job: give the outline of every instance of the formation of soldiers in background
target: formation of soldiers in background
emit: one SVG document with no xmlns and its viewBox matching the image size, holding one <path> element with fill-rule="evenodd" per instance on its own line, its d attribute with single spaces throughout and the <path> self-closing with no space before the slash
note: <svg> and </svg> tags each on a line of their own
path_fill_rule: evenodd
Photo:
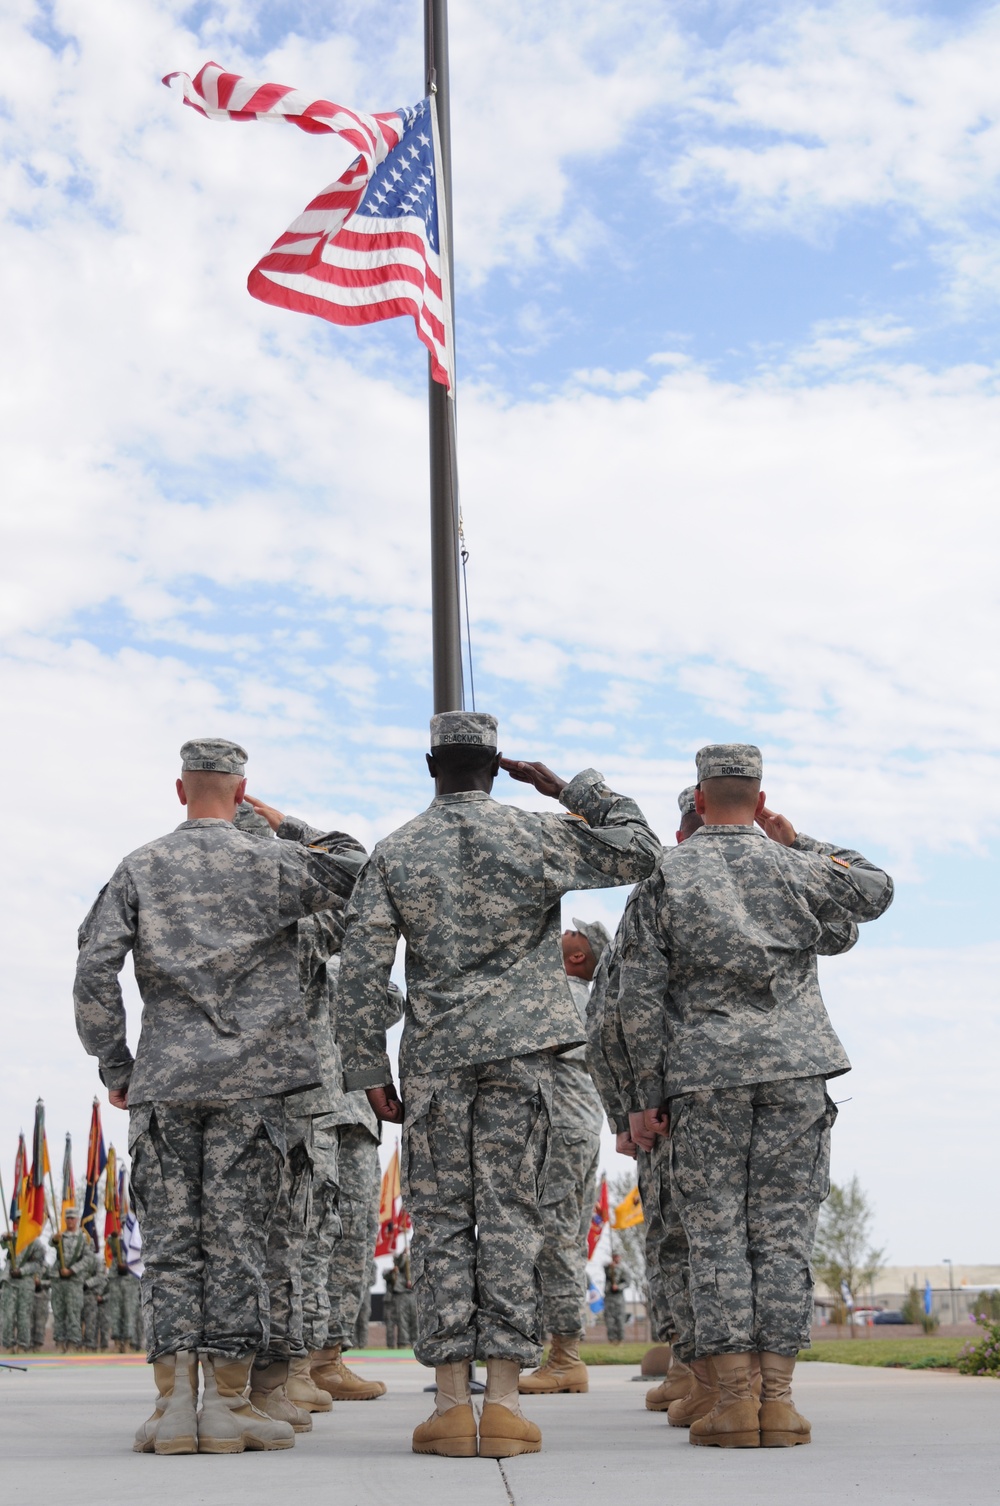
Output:
<svg viewBox="0 0 1000 1506">
<path fill-rule="evenodd" d="M 75 1212 L 67 1212 L 59 1242 L 49 1247 L 38 1237 L 15 1257 L 13 1235 L 1 1237 L 6 1259 L 0 1275 L 0 1347 L 11 1353 L 43 1350 L 51 1315 L 53 1341 L 58 1352 L 116 1350 L 122 1353 L 145 1348 L 140 1311 L 140 1283 L 127 1264 L 95 1247 Z"/>
<path fill-rule="evenodd" d="M 413 1433 L 414 1453 L 501 1458 L 541 1448 L 541 1430 L 521 1412 L 520 1395 L 588 1389 L 579 1350 L 586 1290 L 586 1246 L 603 1109 L 622 1153 L 638 1159 L 655 1336 L 672 1347 L 670 1373 L 645 1401 L 702 1446 L 749 1447 L 808 1444 L 811 1430 L 790 1396 L 795 1354 L 810 1342 L 812 1238 L 827 1184 L 833 1108 L 824 1083 L 850 1067 L 818 992 L 816 954 L 844 952 L 892 900 L 892 880 L 857 852 L 805 837 L 766 805 L 758 748 L 710 745 L 696 755 L 698 783 L 681 794 L 677 847 L 663 848 L 634 801 L 612 791 L 593 768 L 566 782 L 542 764 L 503 758 L 493 716 L 458 711 L 433 717 L 428 765 L 436 795 L 428 809 L 366 852 L 352 836 L 315 828 L 246 794 L 246 750 L 220 738 L 185 743 L 177 792 L 188 819 L 123 860 L 82 924 L 75 994 L 77 1029 L 117 1107 L 129 1108 L 133 1198 L 143 1237 L 142 1313 L 158 1397 L 132 1446 L 156 1454 L 288 1449 L 335 1400 L 376 1400 L 386 1387 L 353 1374 L 342 1357 L 356 1340 L 377 1222 L 377 1146 L 381 1122 L 402 1126 L 402 1190 L 413 1224 L 413 1244 L 387 1274 L 387 1329 L 436 1372 L 435 1410 Z M 564 893 L 634 884 L 615 938 L 584 920 L 560 933 Z M 491 798 L 500 770 L 563 804 L 561 814 L 530 813 Z M 131 951 L 144 1010 L 136 1059 L 129 1050 L 119 975 Z M 608 1337 L 621 1339 L 629 1274 L 615 1256 L 604 1270 Z M 470 1402 L 470 1360 L 486 1363 L 486 1394 L 478 1417 Z M 405 997 L 389 980 L 400 938 L 406 942 Z M 397 1089 L 385 1037 L 403 1016 Z"/>
</svg>

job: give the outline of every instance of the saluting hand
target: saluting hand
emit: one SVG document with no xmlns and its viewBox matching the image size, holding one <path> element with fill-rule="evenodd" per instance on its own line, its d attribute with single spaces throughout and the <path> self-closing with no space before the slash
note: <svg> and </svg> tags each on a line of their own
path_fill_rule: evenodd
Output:
<svg viewBox="0 0 1000 1506">
<path fill-rule="evenodd" d="M 366 1096 L 373 1111 L 379 1121 L 402 1125 L 404 1114 L 404 1106 L 399 1098 L 394 1084 L 390 1083 L 384 1086 L 366 1089 Z"/>
<path fill-rule="evenodd" d="M 255 812 L 266 820 L 271 828 L 275 833 L 286 817 L 284 813 L 266 804 L 248 793 L 243 797 L 253 808 Z"/>
<path fill-rule="evenodd" d="M 569 782 L 557 775 L 541 762 L 531 762 L 506 759 L 502 757 L 499 765 L 513 779 L 533 785 L 539 793 L 556 799 Z"/>
<path fill-rule="evenodd" d="M 765 807 L 756 818 L 756 822 L 770 839 L 786 846 L 792 846 L 796 838 L 796 832 L 790 821 L 784 816 Z"/>
</svg>

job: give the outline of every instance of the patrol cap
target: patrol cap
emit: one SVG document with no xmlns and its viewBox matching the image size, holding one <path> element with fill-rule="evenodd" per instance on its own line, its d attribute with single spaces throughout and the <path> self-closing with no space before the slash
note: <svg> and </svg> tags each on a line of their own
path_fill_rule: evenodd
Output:
<svg viewBox="0 0 1000 1506">
<path fill-rule="evenodd" d="M 223 739 L 203 738 L 186 741 L 180 750 L 183 771 L 204 771 L 243 776 L 248 756 L 246 750 L 236 743 Z"/>
<path fill-rule="evenodd" d="M 257 813 L 250 803 L 245 801 L 238 806 L 233 819 L 233 824 L 243 833 L 251 836 L 270 839 L 273 835 L 272 830 L 265 818 Z"/>
<path fill-rule="evenodd" d="M 704 746 L 696 755 L 696 764 L 699 784 L 704 780 L 719 777 L 738 777 L 757 780 L 762 779 L 763 773 L 762 756 L 759 748 L 753 745 L 730 744 Z"/>
<path fill-rule="evenodd" d="M 696 810 L 694 797 L 697 787 L 695 784 L 682 790 L 678 797 L 678 807 L 681 815 L 692 813 Z"/>
<path fill-rule="evenodd" d="M 600 921 L 584 922 L 573 916 L 572 924 L 575 930 L 586 937 L 595 959 L 599 958 L 604 949 L 610 944 L 611 938 L 605 926 Z"/>
<path fill-rule="evenodd" d="M 452 711 L 435 714 L 430 721 L 430 741 L 431 749 L 453 746 L 472 746 L 495 752 L 498 745 L 497 739 L 498 723 L 496 717 L 489 714 L 467 711 Z"/>
</svg>

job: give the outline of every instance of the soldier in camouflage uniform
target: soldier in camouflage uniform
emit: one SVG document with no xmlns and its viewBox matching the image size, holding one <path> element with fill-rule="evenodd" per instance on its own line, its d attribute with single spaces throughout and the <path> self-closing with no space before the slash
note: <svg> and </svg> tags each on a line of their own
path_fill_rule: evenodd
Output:
<svg viewBox="0 0 1000 1506">
<path fill-rule="evenodd" d="M 42 1273 L 35 1276 L 32 1308 L 31 1331 L 31 1347 L 36 1352 L 44 1349 L 51 1310 L 49 1268 L 46 1263 Z"/>
<path fill-rule="evenodd" d="M 487 1393 L 479 1429 L 479 1453 L 495 1458 L 540 1449 L 540 1431 L 520 1415 L 518 1371 L 541 1358 L 535 1268 L 544 1234 L 539 1202 L 548 1152 L 553 1050 L 576 1046 L 585 1039 L 580 1017 L 566 985 L 560 946 L 560 898 L 570 890 L 635 882 L 652 870 L 660 846 L 635 803 L 610 791 L 597 771 L 587 769 L 568 784 L 540 765 L 504 760 L 497 752 L 496 719 L 479 713 L 448 712 L 432 719 L 429 765 L 437 795 L 428 810 L 376 846 L 349 908 L 341 968 L 340 1036 L 347 1088 L 365 1088 L 379 1117 L 401 1123 L 403 1112 L 392 1083 L 381 1020 L 385 987 L 400 934 L 406 938 L 407 1002 L 399 1065 L 406 1112 L 403 1134 L 403 1194 L 414 1223 L 412 1253 L 419 1321 L 416 1357 L 437 1371 L 437 1412 L 413 1434 L 414 1451 L 467 1457 L 476 1453 L 476 1424 L 469 1398 L 469 1360 L 486 1359 Z M 538 815 L 500 804 L 489 796 L 500 767 L 542 793 L 559 798 L 573 816 Z"/>
<path fill-rule="evenodd" d="M 93 1353 L 108 1348 L 108 1312 L 106 1303 L 108 1290 L 108 1269 L 102 1253 L 99 1248 L 95 1255 L 93 1270 L 84 1282 L 84 1294 L 82 1328 L 84 1349 Z"/>
<path fill-rule="evenodd" d="M 374 1255 L 371 1254 L 367 1263 L 362 1291 L 362 1299 L 355 1325 L 354 1336 L 354 1347 L 361 1349 L 367 1349 L 369 1344 L 369 1333 L 371 1318 L 371 1289 L 374 1283 L 376 1274 L 375 1268 Z"/>
<path fill-rule="evenodd" d="M 113 1251 L 113 1258 L 107 1272 L 107 1288 L 104 1305 L 107 1315 L 111 1341 L 118 1352 L 123 1353 L 134 1343 L 134 1315 L 130 1308 L 129 1297 L 138 1307 L 139 1281 L 131 1272 L 124 1261 L 114 1257 Z"/>
<path fill-rule="evenodd" d="M 545 1238 L 538 1265 L 542 1290 L 544 1327 L 551 1336 L 548 1357 L 540 1368 L 519 1380 L 520 1394 L 583 1393 L 589 1389 L 587 1370 L 580 1357 L 579 1341 L 582 1336 L 587 1285 L 587 1233 L 593 1210 L 603 1114 L 601 1102 L 586 1065 L 586 1048 L 582 1046 L 555 1056 L 553 1063 L 553 1093 L 550 1153 L 542 1204 Z M 599 958 L 611 939 L 603 924 L 573 919 L 573 929 L 562 933 L 562 953 L 569 989 L 585 1030 L 591 983 Z"/>
<path fill-rule="evenodd" d="M 808 1346 L 812 1309 L 811 1255 L 819 1207 L 828 1190 L 830 1128 L 837 1114 L 824 1083 L 851 1067 L 825 1011 L 817 980 L 816 952 L 846 951 L 857 938 L 857 923 L 878 918 L 894 894 L 890 877 L 856 852 L 796 834 L 790 822 L 766 808 L 759 749 L 746 745 L 722 745 L 699 751 L 696 805 L 706 824 L 680 847 L 666 853 L 627 917 L 618 990 L 618 1007 L 647 1131 L 670 1134 L 670 1192 L 688 1239 L 696 1373 L 708 1361 L 721 1397 L 711 1411 L 691 1425 L 691 1442 L 716 1446 L 785 1446 L 810 1442 L 810 1428 L 792 1404 L 790 1382 L 798 1348 Z M 759 1412 L 751 1391 L 753 1351 L 759 1352 L 763 1387 Z"/>
<path fill-rule="evenodd" d="M 383 1313 L 386 1335 L 386 1347 L 392 1349 L 400 1347 L 396 1302 L 396 1290 L 399 1280 L 399 1274 L 394 1263 L 384 1271 L 385 1292 L 384 1296 Z"/>
<path fill-rule="evenodd" d="M 65 1216 L 66 1229 L 53 1243 L 53 1263 L 50 1267 L 52 1284 L 51 1296 L 54 1338 L 57 1349 L 61 1352 L 80 1349 L 83 1342 L 83 1314 L 86 1281 L 97 1271 L 97 1258 L 89 1235 L 79 1227 L 78 1214 L 68 1210 Z"/>
<path fill-rule="evenodd" d="M 268 1229 L 280 1192 L 285 1138 L 283 1097 L 322 1081 L 315 1045 L 299 994 L 296 925 L 303 916 L 336 907 L 349 894 L 361 859 L 356 841 L 332 832 L 316 843 L 257 841 L 236 831 L 232 819 L 245 794 L 245 750 L 224 740 L 204 739 L 184 744 L 177 793 L 190 815 L 173 833 L 148 844 L 124 859 L 82 924 L 75 993 L 77 1028 L 86 1050 L 97 1058 L 113 1104 L 129 1108 L 133 1195 L 143 1238 L 142 1300 L 149 1361 L 154 1364 L 159 1396 L 154 1414 L 136 1435 L 136 1450 L 161 1453 L 226 1452 L 292 1447 L 291 1425 L 263 1417 L 248 1402 L 253 1355 L 268 1346 L 269 1301 L 264 1275 Z M 128 1047 L 119 973 L 130 950 L 143 1003 L 142 1029 L 135 1061 Z M 202 1411 L 195 1417 L 198 1352 L 206 1385 Z"/>
<path fill-rule="evenodd" d="M 396 1281 L 394 1287 L 394 1302 L 397 1339 L 397 1347 L 412 1347 L 417 1343 L 418 1329 L 418 1316 L 415 1291 L 411 1271 L 411 1261 L 409 1250 L 398 1252 L 394 1257 L 394 1266 L 396 1273 Z"/>
<path fill-rule="evenodd" d="M 607 1340 L 614 1345 L 624 1340 L 626 1319 L 625 1300 L 626 1287 L 631 1283 L 631 1274 L 623 1263 L 619 1252 L 614 1252 L 610 1262 L 604 1266 L 605 1279 L 604 1296 L 604 1312 Z"/>
<path fill-rule="evenodd" d="M 22 1352 L 34 1347 L 32 1328 L 33 1307 L 36 1285 L 46 1268 L 45 1245 L 37 1238 L 31 1241 L 19 1255 L 15 1255 L 16 1227 L 14 1233 L 0 1238 L 6 1257 L 3 1273 L 2 1297 L 0 1301 L 0 1344 L 9 1351 Z"/>
</svg>

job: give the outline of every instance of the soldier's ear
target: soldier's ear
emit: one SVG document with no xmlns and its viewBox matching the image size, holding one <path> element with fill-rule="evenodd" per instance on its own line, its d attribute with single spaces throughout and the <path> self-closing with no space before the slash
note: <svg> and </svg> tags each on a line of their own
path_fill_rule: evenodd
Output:
<svg viewBox="0 0 1000 1506">
<path fill-rule="evenodd" d="M 430 777 L 436 779 L 437 775 L 437 772 L 435 760 L 431 752 L 425 755 Z"/>
<path fill-rule="evenodd" d="M 495 779 L 500 771 L 502 752 L 498 751 L 490 766 L 490 776 Z"/>
</svg>

